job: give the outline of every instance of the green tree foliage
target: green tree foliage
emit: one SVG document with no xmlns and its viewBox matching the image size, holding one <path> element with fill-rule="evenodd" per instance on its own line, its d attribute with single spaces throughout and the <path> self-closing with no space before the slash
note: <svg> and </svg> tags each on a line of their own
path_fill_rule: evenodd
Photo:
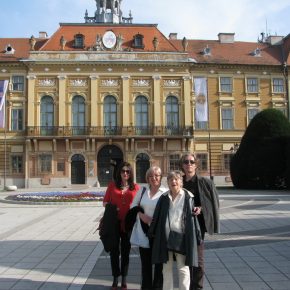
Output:
<svg viewBox="0 0 290 290">
<path fill-rule="evenodd" d="M 234 186 L 238 188 L 258 189 L 271 188 L 278 188 L 285 179 L 287 170 L 287 145 L 287 140 L 290 135 L 290 124 L 285 116 L 279 110 L 273 109 L 267 109 L 255 115 L 245 132 L 237 152 L 233 157 L 231 161 L 231 176 Z"/>
</svg>

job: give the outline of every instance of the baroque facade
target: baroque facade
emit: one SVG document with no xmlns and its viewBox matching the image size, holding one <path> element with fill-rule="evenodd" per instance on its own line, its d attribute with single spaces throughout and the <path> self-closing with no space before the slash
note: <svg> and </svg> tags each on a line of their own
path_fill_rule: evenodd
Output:
<svg viewBox="0 0 290 290">
<path fill-rule="evenodd" d="M 266 108 L 277 108 L 289 117 L 289 81 L 288 77 L 290 37 L 268 36 L 257 42 L 236 42 L 233 33 L 220 33 L 217 40 L 206 40 L 178 39 L 177 34 L 173 33 L 166 37 L 160 32 L 155 24 L 134 24 L 132 16 L 122 17 L 121 1 L 96 1 L 97 9 L 93 18 L 86 11 L 84 23 L 61 23 L 59 29 L 49 38 L 43 31 L 38 38 L 0 38 L 0 80 L 10 80 L 6 98 L 6 129 L 0 129 L 0 164 L 1 184 L 30 188 L 35 187 L 61 187 L 76 184 L 86 184 L 92 186 L 105 186 L 113 178 L 114 170 L 121 160 L 127 160 L 133 165 L 137 182 L 143 183 L 146 170 L 150 165 L 160 165 L 165 177 L 168 170 L 177 169 L 180 156 L 185 152 L 195 152 L 199 159 L 199 170 L 202 175 L 212 177 L 217 185 L 230 184 L 229 169 L 230 158 L 237 148 L 247 126 L 256 113 Z M 195 79 L 202 79 L 206 86 L 205 93 L 198 94 Z M 204 106 L 206 114 L 203 119 L 197 118 L 197 105 Z"/>
</svg>

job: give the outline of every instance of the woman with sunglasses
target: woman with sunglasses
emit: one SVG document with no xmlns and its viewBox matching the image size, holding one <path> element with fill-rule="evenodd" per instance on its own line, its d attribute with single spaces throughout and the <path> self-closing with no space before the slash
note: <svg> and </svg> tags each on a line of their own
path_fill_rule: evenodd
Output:
<svg viewBox="0 0 290 290">
<path fill-rule="evenodd" d="M 133 172 L 131 165 L 127 162 L 122 162 L 118 168 L 116 174 L 115 181 L 110 182 L 106 191 L 103 203 L 104 207 L 109 202 L 117 206 L 118 211 L 119 229 L 119 235 L 118 244 L 115 248 L 110 251 L 110 256 L 113 279 L 112 290 L 117 290 L 118 284 L 118 278 L 120 275 L 122 276 L 121 287 L 122 290 L 127 290 L 127 285 L 126 278 L 128 273 L 129 261 L 129 255 L 131 247 L 129 234 L 125 230 L 125 217 L 136 194 L 139 189 L 138 185 L 134 183 L 134 179 Z M 119 257 L 121 252 L 121 262 Z"/>
<path fill-rule="evenodd" d="M 208 178 L 197 175 L 197 160 L 194 154 L 188 153 L 182 156 L 180 160 L 180 167 L 184 174 L 183 179 L 183 187 L 189 191 L 194 195 L 194 215 L 197 216 L 201 232 L 202 241 L 198 247 L 198 268 L 191 268 L 191 289 L 198 290 L 203 289 L 204 271 L 204 242 L 205 232 L 211 235 L 219 232 L 219 200 L 218 193 L 213 182 Z"/>
</svg>

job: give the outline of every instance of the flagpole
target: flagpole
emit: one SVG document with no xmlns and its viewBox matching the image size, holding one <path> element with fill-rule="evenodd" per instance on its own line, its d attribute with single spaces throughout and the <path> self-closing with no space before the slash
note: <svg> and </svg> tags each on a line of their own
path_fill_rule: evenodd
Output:
<svg viewBox="0 0 290 290">
<path fill-rule="evenodd" d="M 6 164 L 7 166 L 6 161 L 7 163 L 6 158 L 7 151 L 6 146 L 6 133 L 7 135 L 6 128 L 6 123 L 5 121 L 7 120 L 5 120 L 6 116 L 5 112 L 6 108 L 4 103 L 4 122 L 5 122 L 4 125 L 4 191 L 6 188 Z"/>
</svg>

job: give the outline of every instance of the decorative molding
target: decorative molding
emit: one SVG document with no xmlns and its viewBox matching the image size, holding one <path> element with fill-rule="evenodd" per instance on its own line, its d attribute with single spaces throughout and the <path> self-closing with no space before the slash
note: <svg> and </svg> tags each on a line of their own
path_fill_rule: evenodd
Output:
<svg viewBox="0 0 290 290">
<path fill-rule="evenodd" d="M 146 87 L 150 86 L 150 82 L 149 80 L 141 79 L 136 79 L 134 80 L 133 81 L 133 86 L 137 86 L 140 87 L 142 86 Z"/>
<path fill-rule="evenodd" d="M 152 78 L 154 80 L 161 80 L 161 76 L 159 75 L 153 75 Z"/>
<path fill-rule="evenodd" d="M 183 80 L 186 81 L 191 80 L 191 76 L 183 76 Z"/>
<path fill-rule="evenodd" d="M 172 87 L 176 87 L 181 85 L 181 84 L 180 80 L 172 79 L 167 79 L 169 80 L 164 80 L 164 86 Z"/>
<path fill-rule="evenodd" d="M 87 80 L 83 79 L 72 79 L 74 80 L 70 80 L 70 86 L 77 87 L 83 87 L 87 85 Z"/>
<path fill-rule="evenodd" d="M 28 80 L 32 80 L 36 79 L 36 75 L 28 75 L 27 78 Z"/>
<path fill-rule="evenodd" d="M 129 75 L 124 75 L 120 77 L 124 80 L 128 80 L 132 77 Z"/>
<path fill-rule="evenodd" d="M 91 75 L 90 78 L 91 80 L 95 80 L 99 79 L 99 75 Z"/>
<path fill-rule="evenodd" d="M 51 79 L 47 78 L 48 79 L 41 79 L 38 81 L 38 85 L 40 86 L 49 87 L 55 86 L 56 82 L 55 83 L 55 79 Z"/>
<path fill-rule="evenodd" d="M 65 75 L 59 75 L 56 77 L 60 80 L 64 80 L 68 77 Z"/>
<path fill-rule="evenodd" d="M 101 83 L 102 86 L 111 87 L 115 87 L 119 85 L 119 81 L 116 79 L 105 79 L 107 80 L 102 80 Z"/>
</svg>

